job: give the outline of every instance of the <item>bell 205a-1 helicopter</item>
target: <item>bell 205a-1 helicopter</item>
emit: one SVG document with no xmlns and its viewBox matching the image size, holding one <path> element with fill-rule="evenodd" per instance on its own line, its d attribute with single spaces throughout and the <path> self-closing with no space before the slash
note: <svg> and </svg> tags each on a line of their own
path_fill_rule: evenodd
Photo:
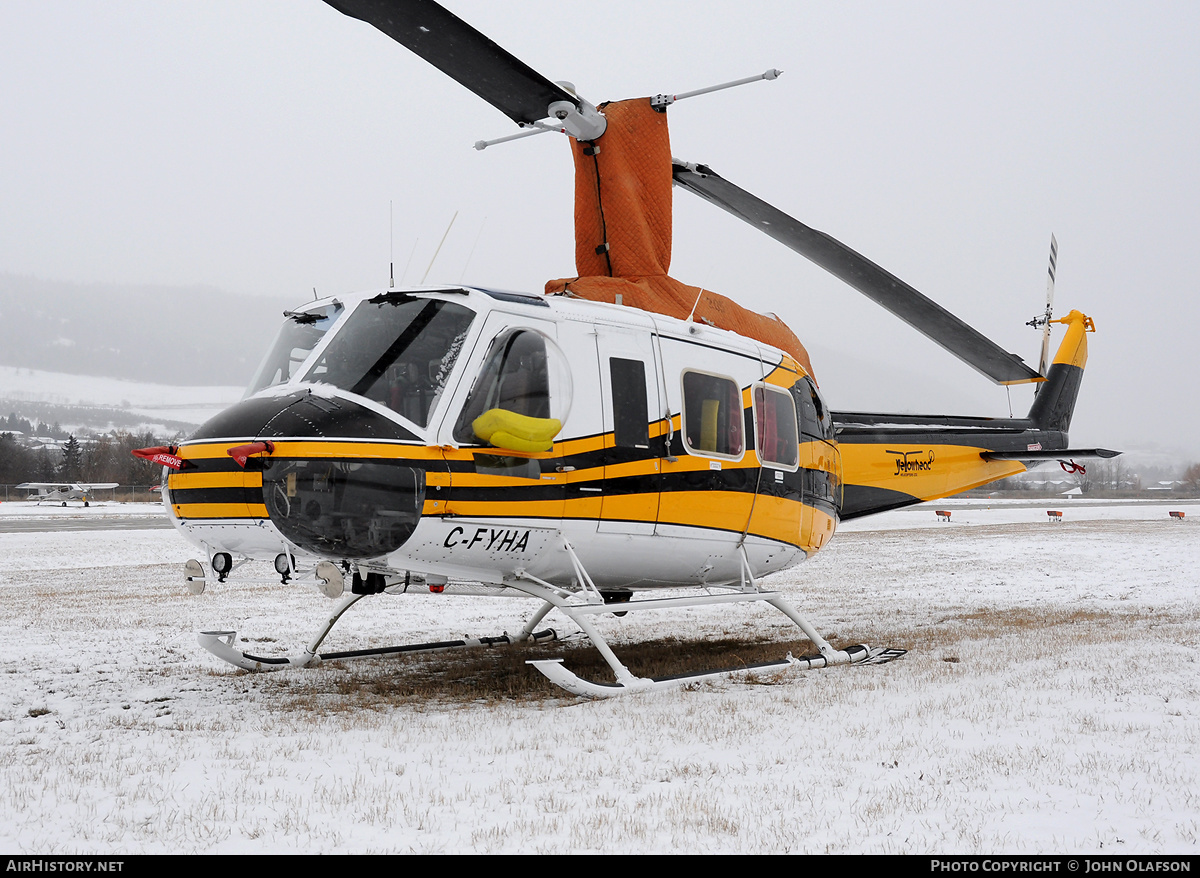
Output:
<svg viewBox="0 0 1200 878">
<path fill-rule="evenodd" d="M 506 140 L 552 130 L 568 134 L 576 166 L 576 277 L 550 281 L 539 295 L 458 286 L 393 289 L 323 298 L 286 313 L 283 327 L 242 401 L 210 420 L 182 445 L 136 452 L 165 464 L 164 503 L 180 532 L 206 552 L 208 562 L 188 561 L 187 582 L 196 593 L 250 561 L 273 559 L 282 581 L 306 582 L 343 601 L 302 652 L 269 658 L 240 651 L 233 631 L 203 632 L 200 643 L 235 666 L 253 670 L 312 665 L 326 659 L 543 639 L 536 627 L 555 609 L 575 622 L 611 665 L 616 683 L 585 681 L 552 659 L 531 662 L 554 682 L 579 695 L 597 697 L 668 685 L 716 671 L 662 680 L 638 678 L 623 665 L 592 621 L 596 614 L 763 601 L 787 615 L 815 643 L 816 654 L 770 664 L 805 667 L 889 661 L 903 650 L 832 645 L 782 596 L 761 581 L 814 555 L 833 537 L 840 521 L 954 494 L 1022 471 L 1038 461 L 1113 454 L 1099 449 L 1068 450 L 1067 433 L 1086 360 L 1091 319 L 1075 311 L 1060 320 L 1067 332 L 1050 367 L 1037 372 L 898 279 L 834 239 L 802 224 L 702 166 L 671 158 L 666 111 L 674 101 L 714 89 L 592 105 L 567 84 L 549 81 L 442 7 L 428 0 L 326 0 L 337 10 L 373 25 L 501 110 L 524 129 Z M 782 322 L 668 276 L 674 185 L 727 210 L 846 281 L 998 383 L 1041 383 L 1033 406 L 1024 419 L 838 413 L 828 408 L 803 345 Z M 516 635 L 348 652 L 317 652 L 328 632 L 349 606 L 366 596 L 414 589 L 448 593 L 525 594 L 542 602 Z M 775 70 L 717 88 L 779 76 Z"/>
</svg>

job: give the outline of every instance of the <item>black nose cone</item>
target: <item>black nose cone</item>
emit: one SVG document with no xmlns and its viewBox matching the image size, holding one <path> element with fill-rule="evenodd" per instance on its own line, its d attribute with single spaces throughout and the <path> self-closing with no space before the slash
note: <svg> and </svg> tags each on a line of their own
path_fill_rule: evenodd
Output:
<svg viewBox="0 0 1200 878">
<path fill-rule="evenodd" d="M 244 478 L 248 485 L 261 473 L 262 501 L 272 522 L 290 542 L 314 554 L 335 559 L 358 560 L 379 558 L 399 548 L 410 537 L 419 522 L 424 501 L 426 479 L 424 468 L 376 454 L 378 450 L 400 451 L 395 441 L 419 441 L 418 437 L 395 422 L 355 402 L 300 390 L 288 394 L 245 399 L 203 424 L 189 442 L 229 442 L 231 447 L 250 441 L 269 441 L 272 451 L 245 459 Z M 194 465 L 197 472 L 211 466 L 231 470 L 236 464 L 227 457 L 197 459 Z M 388 445 L 363 444 L 391 440 Z"/>
<path fill-rule="evenodd" d="M 253 398 L 241 401 L 212 418 L 199 428 L 189 441 L 226 439 L 339 438 L 366 440 L 384 440 L 417 441 L 416 435 L 388 418 L 350 400 L 316 395 L 308 390 L 300 390 L 284 395 Z"/>
</svg>

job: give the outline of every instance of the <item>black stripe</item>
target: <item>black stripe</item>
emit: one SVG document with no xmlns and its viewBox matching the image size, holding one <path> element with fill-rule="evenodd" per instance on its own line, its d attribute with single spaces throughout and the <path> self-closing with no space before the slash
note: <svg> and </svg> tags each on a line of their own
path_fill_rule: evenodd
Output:
<svg viewBox="0 0 1200 878">
<path fill-rule="evenodd" d="M 884 488 L 846 484 L 844 488 L 844 496 L 841 512 L 841 520 L 849 520 L 858 517 L 913 505 L 922 501 L 918 498 L 898 491 Z"/>
<path fill-rule="evenodd" d="M 756 467 L 669 473 L 652 473 L 605 479 L 601 478 L 567 485 L 550 485 L 533 481 L 522 485 L 494 486 L 480 485 L 476 486 L 452 485 L 451 502 L 526 502 L 586 496 L 615 496 L 680 492 L 700 492 L 755 493 L 757 487 L 760 494 L 799 501 L 802 493 L 807 501 L 824 501 L 833 513 L 832 495 L 836 493 L 836 480 L 826 471 L 814 469 L 801 469 L 794 473 L 785 473 L 783 482 L 774 481 L 774 470 L 765 470 L 760 486 Z M 601 488 L 600 492 L 584 491 L 583 488 Z"/>
<path fill-rule="evenodd" d="M 264 502 L 262 489 L 258 487 L 209 487 L 207 488 L 170 489 L 170 499 L 173 504 L 196 504 L 205 503 L 240 504 L 260 504 Z"/>
<path fill-rule="evenodd" d="M 234 473 L 241 474 L 243 470 L 232 457 L 226 455 L 218 458 L 196 458 L 187 460 L 188 467 L 182 472 L 189 473 Z M 248 463 L 254 460 L 252 457 Z M 235 447 L 232 443 L 230 447 Z"/>
</svg>

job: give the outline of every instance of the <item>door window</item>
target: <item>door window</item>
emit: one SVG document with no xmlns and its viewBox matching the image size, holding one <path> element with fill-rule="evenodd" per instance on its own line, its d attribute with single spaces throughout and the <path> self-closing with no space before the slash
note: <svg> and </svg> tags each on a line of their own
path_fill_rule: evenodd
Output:
<svg viewBox="0 0 1200 878">
<path fill-rule="evenodd" d="M 766 466 L 793 471 L 798 467 L 798 443 L 796 410 L 791 394 L 784 390 L 766 385 L 755 385 L 753 402 L 756 430 L 756 445 L 760 461 Z"/>
<path fill-rule="evenodd" d="M 739 459 L 744 450 L 742 395 L 736 382 L 727 377 L 686 370 L 683 374 L 683 436 L 685 448 L 692 454 Z"/>
</svg>

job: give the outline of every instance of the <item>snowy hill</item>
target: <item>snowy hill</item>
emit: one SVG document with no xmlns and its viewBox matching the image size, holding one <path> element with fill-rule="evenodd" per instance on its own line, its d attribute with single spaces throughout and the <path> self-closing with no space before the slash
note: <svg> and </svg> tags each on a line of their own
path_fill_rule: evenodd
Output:
<svg viewBox="0 0 1200 878">
<path fill-rule="evenodd" d="M 202 386 L 177 386 L 119 379 L 76 375 L 0 365 L 0 413 L 14 412 L 27 419 L 50 423 L 58 422 L 65 429 L 72 430 L 84 427 L 99 431 L 144 428 L 166 433 L 193 428 L 241 398 L 243 387 L 234 385 Z"/>
<path fill-rule="evenodd" d="M 237 295 L 206 287 L 128 286 L 50 281 L 0 272 L 0 365 L 184 385 L 204 383 L 239 385 L 247 383 L 282 319 L 281 312 L 299 301 Z"/>
</svg>

